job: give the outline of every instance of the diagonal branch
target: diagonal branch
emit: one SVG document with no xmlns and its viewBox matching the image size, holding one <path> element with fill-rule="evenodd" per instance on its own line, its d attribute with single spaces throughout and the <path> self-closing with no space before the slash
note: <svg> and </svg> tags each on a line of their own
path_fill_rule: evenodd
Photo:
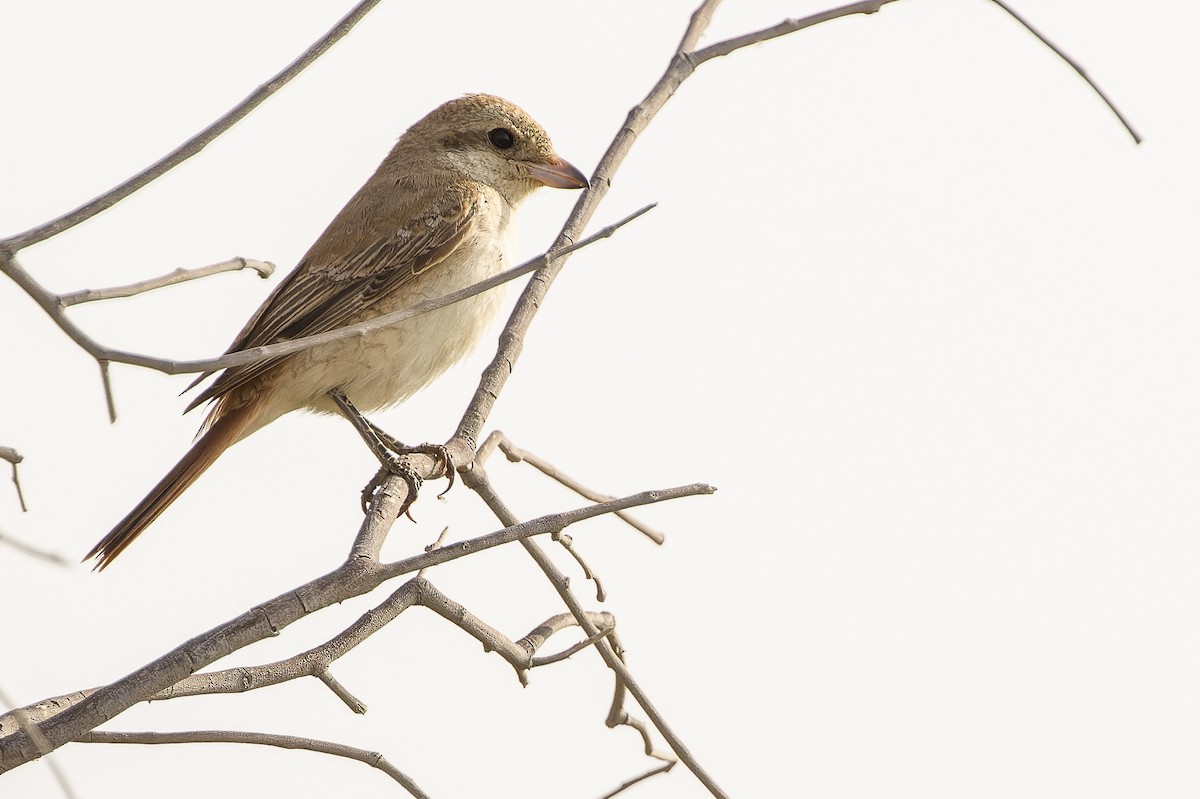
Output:
<svg viewBox="0 0 1200 799">
<path fill-rule="evenodd" d="M 645 492 L 617 500 L 542 517 L 492 533 L 389 564 L 362 557 L 350 557 L 341 567 L 265 602 L 189 640 L 127 676 L 64 707 L 46 707 L 47 715 L 38 733 L 53 749 L 61 746 L 217 660 L 258 641 L 277 635 L 282 629 L 316 611 L 370 591 L 389 579 L 531 536 L 547 534 L 583 520 L 617 510 L 681 497 L 712 493 L 711 486 L 696 484 L 666 490 Z M 43 754 L 29 735 L 14 728 L 10 713 L 0 718 L 0 774 Z M 363 526 L 393 524 L 401 505 L 403 478 L 393 477 L 377 499 L 379 509 L 364 520 Z M 595 627 L 585 614 L 587 635 L 596 634 Z"/>
<path fill-rule="evenodd" d="M 691 52 L 680 51 L 675 53 L 666 70 L 644 99 L 630 111 L 598 165 L 588 188 L 584 190 L 555 241 L 558 246 L 577 240 L 611 187 L 611 180 L 641 133 L 686 79 L 691 76 L 699 62 Z M 551 285 L 566 263 L 566 257 L 554 259 L 532 277 L 517 303 L 501 335 L 496 355 L 484 371 L 477 389 L 459 423 L 454 437 L 474 447 L 493 407 L 520 356 L 524 338 Z M 680 45 L 688 45 L 698 42 L 718 2 L 706 0 L 692 16 Z M 892 0 L 876 0 L 870 3 L 858 3 L 825 12 L 813 24 L 853 14 L 867 13 Z M 778 36 L 795 31 L 787 30 L 772 35 Z"/>
<path fill-rule="evenodd" d="M 285 68 L 259 87 L 228 112 L 170 153 L 119 185 L 79 207 L 53 220 L 16 235 L 0 241 L 0 250 L 14 252 L 63 232 L 111 207 L 196 154 L 294 78 L 349 32 L 381 0 L 362 0 L 330 30 Z"/>
<path fill-rule="evenodd" d="M 623 661 L 616 645 L 611 642 L 612 636 L 603 636 L 569 587 L 569 581 L 537 543 L 529 539 L 521 539 L 521 544 L 543 572 L 588 638 L 596 641 L 594 648 L 616 676 L 618 685 L 617 702 L 622 688 L 632 694 L 675 754 L 716 799 L 725 799 L 727 795 L 697 760 L 643 691 Z M 495 492 L 482 468 L 476 468 L 464 473 L 464 481 L 483 498 L 485 502 L 502 523 L 510 525 L 517 521 L 515 516 Z M 623 713 L 615 721 L 611 712 L 609 725 L 622 724 L 638 726 Z M 648 751 L 652 752 L 648 739 L 643 732 Z"/>
<path fill-rule="evenodd" d="M 1072 68 L 1093 90 L 1097 94 L 1126 129 L 1137 145 L 1141 144 L 1143 140 L 1139 133 L 1134 129 L 1131 123 L 1116 106 L 1103 90 L 1091 78 L 1083 67 L 1066 53 L 1052 42 L 1030 23 L 1002 0 L 990 0 L 996 5 L 1006 12 L 1031 34 L 1052 51 Z"/>
<path fill-rule="evenodd" d="M 325 344 L 362 335 L 462 301 L 542 268 L 547 264 L 614 234 L 618 230 L 655 207 L 652 203 L 576 243 L 548 251 L 519 265 L 466 288 L 357 324 L 324 333 L 205 359 L 179 360 L 160 358 L 111 348 L 97 343 L 63 313 L 63 298 L 44 288 L 19 264 L 16 258 L 0 249 L 0 269 L 29 294 L 71 339 L 98 361 L 126 363 L 153 369 L 169 374 L 208 372 L 293 354 Z"/>
</svg>

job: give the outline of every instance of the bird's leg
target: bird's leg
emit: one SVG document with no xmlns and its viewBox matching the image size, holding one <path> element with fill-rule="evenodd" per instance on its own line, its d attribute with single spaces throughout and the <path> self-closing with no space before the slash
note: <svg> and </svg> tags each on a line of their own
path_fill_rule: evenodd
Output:
<svg viewBox="0 0 1200 799">
<path fill-rule="evenodd" d="M 399 512 L 412 518 L 408 509 L 415 500 L 422 481 L 409 464 L 404 456 L 412 454 L 425 454 L 442 460 L 448 481 L 447 492 L 454 483 L 455 475 L 448 452 L 444 446 L 431 444 L 407 446 L 367 419 L 339 388 L 328 391 L 329 396 L 356 430 L 380 463 L 382 467 L 362 491 L 361 503 L 364 514 L 368 510 L 371 499 L 389 474 L 396 474 L 404 479 L 409 489 L 408 497 Z"/>
</svg>

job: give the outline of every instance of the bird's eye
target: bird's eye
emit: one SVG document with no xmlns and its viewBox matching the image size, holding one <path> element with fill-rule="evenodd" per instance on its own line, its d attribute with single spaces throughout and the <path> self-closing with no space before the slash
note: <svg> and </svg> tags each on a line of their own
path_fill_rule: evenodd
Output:
<svg viewBox="0 0 1200 799">
<path fill-rule="evenodd" d="M 495 128 L 488 133 L 488 138 L 492 145 L 501 150 L 506 150 L 512 147 L 516 141 L 514 135 L 510 130 L 503 128 Z"/>
</svg>

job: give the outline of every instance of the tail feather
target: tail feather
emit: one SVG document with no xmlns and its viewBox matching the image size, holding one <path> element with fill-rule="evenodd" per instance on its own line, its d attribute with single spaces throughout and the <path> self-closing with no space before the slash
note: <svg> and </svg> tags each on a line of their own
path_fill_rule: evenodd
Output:
<svg viewBox="0 0 1200 799">
<path fill-rule="evenodd" d="M 132 510 L 102 539 L 89 552 L 83 560 L 97 559 L 94 570 L 103 570 L 119 555 L 231 445 L 238 440 L 250 417 L 248 405 L 228 411 L 216 418 L 189 450 L 136 507 Z"/>
</svg>

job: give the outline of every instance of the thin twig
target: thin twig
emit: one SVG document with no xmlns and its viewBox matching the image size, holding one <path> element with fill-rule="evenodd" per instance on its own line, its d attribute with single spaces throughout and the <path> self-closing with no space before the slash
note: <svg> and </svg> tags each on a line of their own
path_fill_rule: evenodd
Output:
<svg viewBox="0 0 1200 799">
<path fill-rule="evenodd" d="M 601 602 L 606 601 L 607 595 L 602 582 L 579 552 L 574 548 L 572 536 L 564 533 L 556 533 L 551 536 L 552 540 L 559 544 L 576 562 L 586 579 L 594 583 L 596 591 L 596 601 Z"/>
<path fill-rule="evenodd" d="M 28 510 L 19 477 L 18 466 L 25 458 L 18 451 L 13 448 L 4 446 L 0 446 L 0 459 L 8 461 L 11 466 L 11 478 L 14 485 L 22 512 L 27 512 Z"/>
<path fill-rule="evenodd" d="M 594 648 L 642 708 L 676 755 L 716 799 L 727 799 L 727 795 L 697 760 L 643 691 L 610 643 L 608 635 L 596 639 Z M 600 631 L 590 620 L 578 599 L 569 588 L 569 581 L 535 541 L 521 539 L 522 545 L 541 569 L 588 637 L 595 637 Z M 501 522 L 510 526 L 516 524 L 516 518 L 495 492 L 482 468 L 476 468 L 463 473 L 464 482 L 477 492 Z"/>
<path fill-rule="evenodd" d="M 76 741 L 83 743 L 134 744 L 230 743 L 264 745 L 287 749 L 304 750 L 355 760 L 382 771 L 402 786 L 414 797 L 421 799 L 430 799 L 413 780 L 390 763 L 382 754 L 334 742 L 302 737 L 258 732 L 217 730 L 180 732 L 126 732 L 92 731 L 83 734 Z"/>
<path fill-rule="evenodd" d="M 435 542 L 432 543 L 425 548 L 425 552 L 429 552 L 441 548 L 449 531 L 449 526 L 444 526 Z M 419 570 L 416 576 L 424 578 L 427 568 Z"/>
<path fill-rule="evenodd" d="M 698 65 L 697 54 L 677 51 L 665 71 L 642 102 L 632 108 L 601 159 L 587 189 L 581 195 L 555 241 L 557 245 L 577 240 L 611 187 L 611 180 L 640 134 Z M 552 283 L 565 265 L 566 259 L 560 257 L 539 270 L 529 282 L 517 303 L 500 337 L 496 354 L 485 370 L 469 405 L 461 418 L 454 437 L 474 447 L 493 407 L 519 358 L 525 336 Z M 681 45 L 698 41 L 716 3 L 706 0 L 692 16 Z M 887 0 L 877 0 L 873 3 L 857 3 L 819 15 L 822 21 L 875 10 Z M 763 40 L 793 32 L 789 30 L 771 34 L 762 33 Z"/>
<path fill-rule="evenodd" d="M 97 362 L 99 369 L 110 423 L 115 423 L 117 419 L 117 413 L 115 405 L 115 400 L 109 367 L 110 361 L 100 358 Z"/>
<path fill-rule="evenodd" d="M 590 489 L 541 458 L 514 445 L 508 438 L 498 431 L 494 431 L 485 441 L 485 445 L 494 441 L 493 446 L 498 446 L 510 462 L 524 462 L 583 497 L 596 502 L 607 501 L 613 497 Z M 666 538 L 663 534 L 648 527 L 627 514 L 619 511 L 616 516 L 657 544 L 663 544 Z"/>
<path fill-rule="evenodd" d="M 125 285 L 98 289 L 85 289 L 59 295 L 59 303 L 64 308 L 81 303 L 131 297 L 162 288 L 222 273 L 247 269 L 254 270 L 263 280 L 271 277 L 276 267 L 273 263 L 238 257 L 217 263 L 192 269 L 178 268 L 166 274 Z"/>
<path fill-rule="evenodd" d="M 380 0 L 363 0 L 332 28 L 284 69 L 264 83 L 224 115 L 170 153 L 119 185 L 79 207 L 55 219 L 0 242 L 0 251 L 7 250 L 13 253 L 65 231 L 114 205 L 196 154 L 298 75 L 351 30 Z"/>
<path fill-rule="evenodd" d="M 324 684 L 356 714 L 365 715 L 368 707 L 352 693 L 326 669 L 314 675 Z"/>
<path fill-rule="evenodd" d="M 611 633 L 611 627 L 607 628 L 601 627 L 596 634 L 574 644 L 562 651 L 551 655 L 531 659 L 530 667 L 534 668 L 553 664 L 568 659 L 576 653 L 593 645 L 601 638 Z"/>
<path fill-rule="evenodd" d="M 676 761 L 669 761 L 637 777 L 627 781 L 616 788 L 599 799 L 611 799 L 631 787 L 647 779 L 660 774 L 668 772 L 676 765 Z"/>
<path fill-rule="evenodd" d="M 721 41 L 690 54 L 691 60 L 696 66 L 717 57 L 723 56 L 748 46 L 761 43 L 836 19 L 859 14 L 873 14 L 879 11 L 881 7 L 897 0 L 868 0 L 842 6 L 802 18 L 788 18 L 774 26 Z"/>
<path fill-rule="evenodd" d="M 394 577 L 451 561 L 475 551 L 492 548 L 539 535 L 554 533 L 579 522 L 625 508 L 651 504 L 673 499 L 714 493 L 716 489 L 706 484 L 698 483 L 673 488 L 641 492 L 614 500 L 513 524 L 498 531 L 466 541 L 451 543 L 441 548 L 380 566 L 381 573 L 387 577 Z"/>
<path fill-rule="evenodd" d="M 1083 67 L 1052 42 L 1030 23 L 1002 0 L 990 0 L 1007 13 L 1029 32 L 1071 67 L 1097 94 L 1126 129 L 1136 144 L 1141 144 L 1143 139 L 1130 122 L 1101 88 L 1090 77 Z"/>
<path fill-rule="evenodd" d="M 59 298 L 44 288 L 23 269 L 14 256 L 6 256 L 0 249 L 0 270 L 8 275 L 31 296 L 68 336 L 97 360 L 124 363 L 154 369 L 169 374 L 208 372 L 293 354 L 325 344 L 362 335 L 465 300 L 539 269 L 578 250 L 611 236 L 618 230 L 655 207 L 652 203 L 576 243 L 548 251 L 513 268 L 464 289 L 353 325 L 324 333 L 205 359 L 179 360 L 161 358 L 109 348 L 94 341 L 61 311 Z"/>
<path fill-rule="evenodd" d="M 337 569 L 256 606 L 242 614 L 196 636 L 112 684 L 89 693 L 56 698 L 62 704 L 37 703 L 48 716 L 40 725 L 40 732 L 52 747 L 59 747 L 141 702 L 176 684 L 211 663 L 260 640 L 276 636 L 284 628 L 320 609 L 372 591 L 386 580 L 530 536 L 546 534 L 613 510 L 714 492 L 710 486 L 695 484 L 666 490 L 644 492 L 617 500 L 546 516 L 486 535 L 389 564 L 352 556 Z M 24 732 L 16 731 L 0 739 L 0 774 L 42 754 Z M 377 499 L 380 523 L 393 523 L 401 506 L 392 487 L 387 486 Z M 10 723 L 7 716 L 0 716 L 0 731 Z M 587 635 L 597 632 L 588 620 Z M 390 482 L 403 485 L 403 478 L 395 477 Z M 363 526 L 374 522 L 368 517 Z"/>
</svg>

